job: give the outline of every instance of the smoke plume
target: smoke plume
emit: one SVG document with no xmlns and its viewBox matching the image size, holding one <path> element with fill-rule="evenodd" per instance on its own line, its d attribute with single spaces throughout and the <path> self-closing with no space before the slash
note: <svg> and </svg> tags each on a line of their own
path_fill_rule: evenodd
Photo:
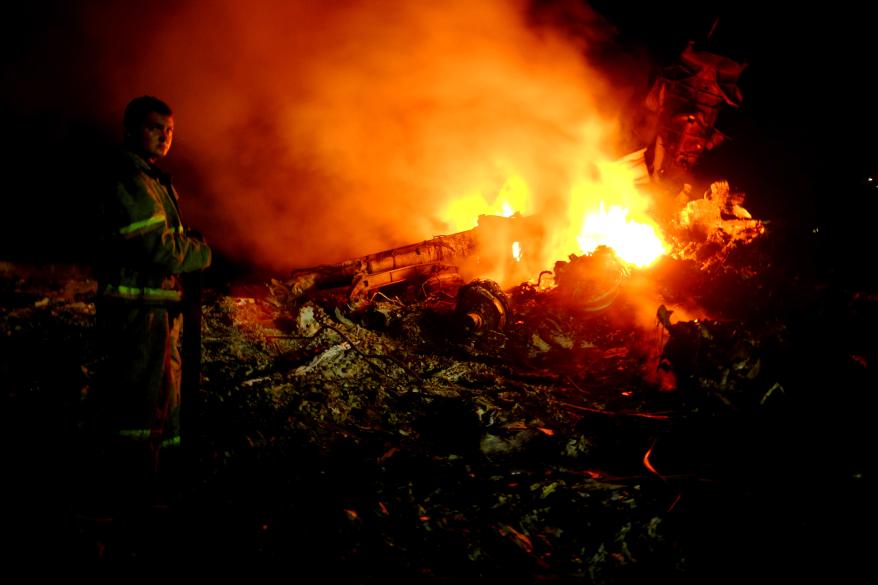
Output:
<svg viewBox="0 0 878 585">
<path fill-rule="evenodd" d="M 530 2 L 502 0 L 414 2 L 398 0 L 349 0 L 341 2 L 267 0 L 245 3 L 228 0 L 177 2 L 90 2 L 69 16 L 76 30 L 66 62 L 76 67 L 87 86 L 70 88 L 100 114 L 103 128 L 117 128 L 125 102 L 146 93 L 167 101 L 176 113 L 176 142 L 163 166 L 176 172 L 186 220 L 202 231 L 213 246 L 231 258 L 275 269 L 334 262 L 454 231 L 442 213 L 454 199 L 471 192 L 496 193 L 513 174 L 525 182 L 532 197 L 526 212 L 562 218 L 575 177 L 593 172 L 594 162 L 612 157 L 620 136 L 619 105 L 627 99 L 587 62 L 589 43 L 607 43 L 610 36 L 608 26 L 580 2 Z"/>
</svg>

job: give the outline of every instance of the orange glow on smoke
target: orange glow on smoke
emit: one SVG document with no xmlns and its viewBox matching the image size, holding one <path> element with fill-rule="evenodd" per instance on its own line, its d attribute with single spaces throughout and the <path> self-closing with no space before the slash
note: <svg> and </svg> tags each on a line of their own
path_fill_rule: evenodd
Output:
<svg viewBox="0 0 878 585">
<path fill-rule="evenodd" d="M 521 176 L 512 174 L 504 182 L 495 195 L 484 195 L 484 187 L 475 187 L 462 196 L 451 200 L 440 214 L 442 221 L 449 226 L 451 232 L 463 231 L 476 227 L 479 215 L 496 215 L 509 218 L 517 212 L 522 213 L 531 208 L 531 195 L 527 184 Z"/>
<path fill-rule="evenodd" d="M 76 23 L 94 43 L 90 51 L 103 57 L 90 75 L 100 82 L 94 93 L 108 102 L 98 110 L 119 114 L 129 98 L 149 91 L 168 101 L 176 113 L 177 138 L 166 168 L 180 177 L 186 219 L 204 232 L 217 250 L 235 260 L 280 270 L 333 263 L 475 227 L 480 214 L 507 215 L 511 209 L 526 217 L 541 217 L 550 240 L 539 249 L 522 240 L 522 263 L 550 269 L 554 262 L 580 250 L 577 240 L 587 213 L 597 211 L 601 200 L 628 209 L 628 220 L 641 222 L 645 209 L 609 187 L 601 163 L 629 149 L 620 138 L 630 135 L 632 97 L 641 86 L 643 63 L 617 62 L 612 69 L 589 61 L 589 55 L 609 54 L 615 42 L 609 26 L 584 3 L 517 0 L 449 0 L 440 3 L 361 0 L 340 3 L 261 0 L 258 9 L 233 0 L 183 1 L 168 6 L 149 41 L 121 54 L 117 49 L 143 25 L 126 3 L 84 3 Z M 602 185 L 582 201 L 580 183 Z M 179 47 L 187 47 L 186 60 L 179 60 Z M 107 127 L 118 127 L 115 115 Z"/>
</svg>

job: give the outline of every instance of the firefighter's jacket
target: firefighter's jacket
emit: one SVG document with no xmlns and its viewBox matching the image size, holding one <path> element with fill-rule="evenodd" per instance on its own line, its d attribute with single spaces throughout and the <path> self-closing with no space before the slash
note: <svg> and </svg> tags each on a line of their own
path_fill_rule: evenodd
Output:
<svg viewBox="0 0 878 585">
<path fill-rule="evenodd" d="M 115 186 L 102 206 L 104 230 L 98 272 L 98 292 L 103 298 L 136 301 L 149 304 L 175 304 L 182 299 L 182 288 L 177 275 L 206 268 L 211 263 L 211 250 L 205 242 L 188 235 L 181 221 L 176 193 L 169 176 L 131 151 L 122 150 L 116 160 L 114 170 Z"/>
</svg>

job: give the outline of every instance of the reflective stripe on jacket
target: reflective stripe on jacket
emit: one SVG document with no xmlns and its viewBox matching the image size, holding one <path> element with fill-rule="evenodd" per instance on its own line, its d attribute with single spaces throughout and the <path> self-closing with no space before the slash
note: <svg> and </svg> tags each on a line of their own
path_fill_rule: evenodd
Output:
<svg viewBox="0 0 878 585">
<path fill-rule="evenodd" d="M 148 442 L 162 436 L 162 432 L 156 432 L 150 429 L 126 429 L 118 431 L 118 435 L 121 440 L 135 442 Z M 181 438 L 179 434 L 174 436 L 163 438 L 159 444 L 160 448 L 175 447 L 179 447 L 181 443 Z"/>
</svg>

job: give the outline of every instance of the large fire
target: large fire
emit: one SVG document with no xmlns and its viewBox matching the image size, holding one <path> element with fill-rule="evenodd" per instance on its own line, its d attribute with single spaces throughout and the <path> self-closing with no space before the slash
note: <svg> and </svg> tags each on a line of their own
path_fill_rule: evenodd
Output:
<svg viewBox="0 0 878 585">
<path fill-rule="evenodd" d="M 554 225 L 545 226 L 552 235 L 543 251 L 524 250 L 520 242 L 513 241 L 511 255 L 519 263 L 524 253 L 541 253 L 540 266 L 550 268 L 556 260 L 565 259 L 571 254 L 589 254 L 602 245 L 611 248 L 620 260 L 635 267 L 644 268 L 652 264 L 670 249 L 659 228 L 646 212 L 650 205 L 649 199 L 638 190 L 638 183 L 643 180 L 641 152 L 617 161 L 610 161 L 594 166 L 600 171 L 589 180 L 581 178 L 573 185 L 567 198 L 568 208 L 563 221 L 553 218 Z M 452 200 L 440 216 L 455 232 L 476 227 L 480 215 L 496 215 L 509 218 L 516 214 L 527 215 L 528 210 L 536 208 L 533 191 L 521 176 L 513 173 L 505 181 L 494 196 L 486 196 L 483 189 L 474 189 L 464 196 Z"/>
</svg>

